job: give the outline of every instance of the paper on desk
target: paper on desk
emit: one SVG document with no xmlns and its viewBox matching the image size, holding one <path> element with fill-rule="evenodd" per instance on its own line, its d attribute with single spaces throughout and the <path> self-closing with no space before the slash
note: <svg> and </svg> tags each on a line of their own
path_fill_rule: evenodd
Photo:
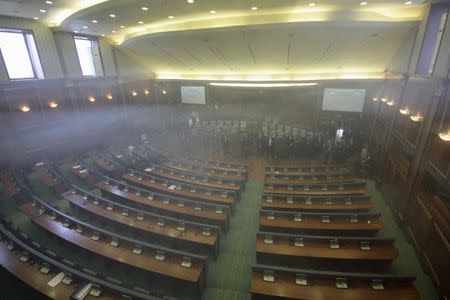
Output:
<svg viewBox="0 0 450 300">
<path fill-rule="evenodd" d="M 63 279 L 65 276 L 64 272 L 60 272 L 60 273 L 56 275 L 53 279 L 48 282 L 47 284 L 52 287 L 56 287 Z"/>
<path fill-rule="evenodd" d="M 87 171 L 89 170 L 85 169 L 78 172 L 81 174 L 83 174 L 89 172 Z"/>
<path fill-rule="evenodd" d="M 73 169 L 78 169 L 82 166 L 80 165 L 77 165 L 73 166 Z"/>
<path fill-rule="evenodd" d="M 167 188 L 170 190 L 175 190 L 176 186 L 177 185 L 172 185 Z"/>
<path fill-rule="evenodd" d="M 38 162 L 40 163 L 36 163 L 35 166 L 40 166 L 44 165 L 44 162 Z"/>
<path fill-rule="evenodd" d="M 146 168 L 145 171 L 147 172 L 151 172 L 154 170 L 151 168 Z"/>
</svg>

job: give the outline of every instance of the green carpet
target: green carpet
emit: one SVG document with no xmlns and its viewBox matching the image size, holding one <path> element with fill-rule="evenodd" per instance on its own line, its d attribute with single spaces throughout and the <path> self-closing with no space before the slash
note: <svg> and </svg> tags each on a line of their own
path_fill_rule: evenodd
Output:
<svg viewBox="0 0 450 300">
<path fill-rule="evenodd" d="M 210 259 L 208 267 L 206 288 L 202 296 L 202 300 L 251 300 L 250 290 L 251 272 L 251 266 L 255 261 L 255 238 L 258 227 L 258 214 L 263 186 L 263 181 L 249 181 L 237 206 L 235 215 L 231 217 L 230 229 L 227 234 L 222 235 L 219 257 L 214 261 Z M 64 245 L 35 228 L 16 208 L 13 200 L 2 195 L 0 203 L 0 211 L 10 217 L 12 221 L 35 240 L 58 253 L 78 263 L 89 266 L 94 270 L 111 274 L 115 277 L 130 282 L 135 282 L 142 286 L 147 286 L 154 291 L 188 300 L 198 300 L 200 296 L 190 289 L 183 289 L 179 286 L 175 289 L 167 284 L 148 283 L 145 279 L 145 275 L 139 272 L 129 272 L 123 267 L 107 265 L 100 259 L 91 259 L 87 256 L 80 253 L 73 253 L 72 247 Z M 392 263 L 391 272 L 398 274 L 410 274 L 417 277 L 416 285 L 423 299 L 429 300 L 438 299 L 430 279 L 424 272 L 421 266 L 412 246 L 408 241 L 404 233 L 398 224 L 392 212 L 373 182 L 369 181 L 368 186 L 375 207 L 374 211 L 380 212 L 385 226 L 379 236 L 393 236 L 396 240 L 395 244 L 400 252 L 399 258 Z M 82 219 L 87 217 L 70 209 L 67 202 L 41 184 L 35 174 L 31 174 L 30 180 L 42 198 L 56 205 L 65 211 Z M 111 224 L 101 223 L 104 227 L 114 229 Z M 98 223 L 94 220 L 89 221 L 93 223 Z"/>
</svg>

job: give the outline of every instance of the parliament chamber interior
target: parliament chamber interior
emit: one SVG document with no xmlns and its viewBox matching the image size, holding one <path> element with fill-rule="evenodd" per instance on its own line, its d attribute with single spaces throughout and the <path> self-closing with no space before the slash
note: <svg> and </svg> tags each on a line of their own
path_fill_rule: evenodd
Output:
<svg viewBox="0 0 450 300">
<path fill-rule="evenodd" d="M 450 300 L 450 30 L 450 0 L 25 0 L 0 0 L 0 300 L 70 299 L 159 300 L 240 300 L 260 299 L 353 300 Z"/>
</svg>

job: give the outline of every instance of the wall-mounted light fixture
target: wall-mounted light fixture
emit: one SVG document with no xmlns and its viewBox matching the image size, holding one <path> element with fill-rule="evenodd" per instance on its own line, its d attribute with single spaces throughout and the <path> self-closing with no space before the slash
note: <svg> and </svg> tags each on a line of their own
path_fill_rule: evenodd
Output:
<svg viewBox="0 0 450 300">
<path fill-rule="evenodd" d="M 164 88 L 162 91 L 162 94 L 166 95 L 167 93 L 167 92 Z"/>
<path fill-rule="evenodd" d="M 390 100 L 385 103 L 389 106 L 393 106 L 395 104 L 394 100 Z"/>
<path fill-rule="evenodd" d="M 450 142 L 450 129 L 446 130 L 440 130 L 438 133 L 439 138 L 444 141 L 446 142 Z"/>
<path fill-rule="evenodd" d="M 112 100 L 113 99 L 113 95 L 110 93 L 109 92 L 106 96 L 108 100 Z"/>
<path fill-rule="evenodd" d="M 93 96 L 90 96 L 88 99 L 88 101 L 93 102 L 97 101 L 95 100 L 97 99 Z"/>
<path fill-rule="evenodd" d="M 409 108 L 407 107 L 399 109 L 399 112 L 403 115 L 410 115 L 411 112 Z"/>
<path fill-rule="evenodd" d="M 26 105 L 23 105 L 18 108 L 23 112 L 29 112 L 31 110 L 30 106 Z"/>
<path fill-rule="evenodd" d="M 378 97 L 374 97 L 371 99 L 375 102 L 377 102 L 381 99 Z"/>
<path fill-rule="evenodd" d="M 386 97 L 382 97 L 381 100 L 383 102 L 387 102 L 387 98 Z"/>
<path fill-rule="evenodd" d="M 136 97 L 138 94 L 136 91 L 132 91 L 131 95 L 132 93 L 132 96 Z"/>
<path fill-rule="evenodd" d="M 414 122 L 419 122 L 423 121 L 424 117 L 419 113 L 416 114 L 411 116 L 410 115 L 410 119 Z"/>
<path fill-rule="evenodd" d="M 55 108 L 59 107 L 58 106 L 58 103 L 56 101 L 52 101 L 48 103 L 49 107 L 54 109 Z"/>
<path fill-rule="evenodd" d="M 145 89 L 144 92 L 145 95 L 149 95 L 150 93 L 148 89 Z"/>
</svg>

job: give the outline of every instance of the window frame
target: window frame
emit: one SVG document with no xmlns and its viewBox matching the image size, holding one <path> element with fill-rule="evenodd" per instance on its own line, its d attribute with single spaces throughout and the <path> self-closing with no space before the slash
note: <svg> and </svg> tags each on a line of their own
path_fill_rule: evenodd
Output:
<svg viewBox="0 0 450 300">
<path fill-rule="evenodd" d="M 0 32 L 4 32 L 21 34 L 25 44 L 32 69 L 33 73 L 33 77 L 11 78 L 7 67 L 6 62 L 1 49 L 0 50 L 1 61 L 2 61 L 6 70 L 6 75 L 9 81 L 24 81 L 41 80 L 45 80 L 46 77 L 42 63 L 42 59 L 40 53 L 40 51 L 35 39 L 33 30 L 29 29 L 17 28 L 4 27 L 0 27 Z M 26 35 L 31 35 L 33 39 L 34 45 L 36 49 L 36 54 L 40 68 L 42 72 L 42 78 L 38 77 L 38 72 L 36 69 L 36 63 L 32 56 L 32 55 L 28 39 L 27 39 Z"/>
<path fill-rule="evenodd" d="M 76 55 L 78 62 L 79 68 L 80 66 L 81 76 L 84 78 L 90 78 L 103 77 L 104 75 L 104 68 L 103 61 L 101 53 L 99 38 L 95 36 L 88 35 L 72 34 L 73 42 L 74 42 Z M 99 59 L 102 74 L 98 74 L 96 70 L 95 69 L 95 63 L 94 56 L 92 55 L 94 67 L 94 71 L 97 73 L 94 75 L 83 75 L 83 70 L 81 64 L 81 63 L 76 44 L 76 39 L 85 40 L 90 40 L 92 44 L 93 43 L 96 43 L 97 49 L 98 47 Z"/>
</svg>

